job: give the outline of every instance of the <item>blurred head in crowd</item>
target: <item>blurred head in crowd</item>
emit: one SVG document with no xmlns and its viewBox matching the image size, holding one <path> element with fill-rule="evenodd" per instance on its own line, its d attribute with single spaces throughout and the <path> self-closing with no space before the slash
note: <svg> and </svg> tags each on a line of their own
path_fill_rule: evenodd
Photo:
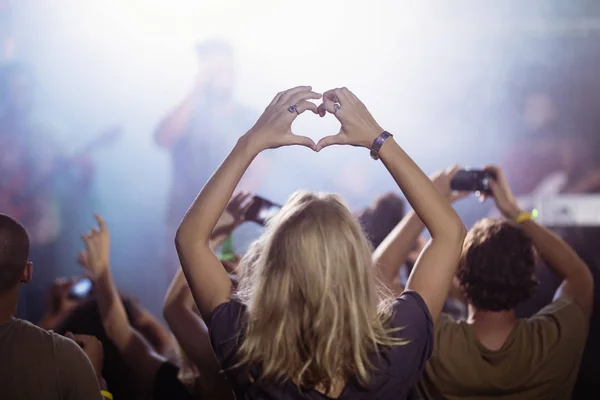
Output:
<svg viewBox="0 0 600 400">
<path fill-rule="evenodd" d="M 216 103 L 224 103 L 230 101 L 233 95 L 235 81 L 234 52 L 232 47 L 228 42 L 218 39 L 214 39 L 198 44 L 196 48 L 201 70 L 201 74 L 207 74 L 206 78 L 207 80 L 205 89 L 207 94 L 208 101 Z"/>
<path fill-rule="evenodd" d="M 28 114 L 32 108 L 34 96 L 33 83 L 33 76 L 30 70 L 22 64 L 14 63 L 10 63 L 0 67 L 0 109 L 2 113 L 14 116 L 24 116 Z"/>
<path fill-rule="evenodd" d="M 534 275 L 534 269 L 536 262 L 536 253 L 531 239 L 519 226 L 504 220 L 484 219 L 477 222 L 468 233 L 464 243 L 462 256 L 459 267 L 458 276 L 463 294 L 470 304 L 479 311 L 501 312 L 513 310 L 516 306 L 530 297 L 537 284 Z"/>
<path fill-rule="evenodd" d="M 378 197 L 370 207 L 364 210 L 358 215 L 358 219 L 369 241 L 375 250 L 394 228 L 402 219 L 405 213 L 405 209 L 404 200 L 399 196 L 390 192 Z"/>
<path fill-rule="evenodd" d="M 260 362 L 264 379 L 292 378 L 300 386 L 308 386 L 322 382 L 329 384 L 342 373 L 344 377 L 357 376 L 367 382 L 370 363 L 367 355 L 380 344 L 393 345 L 383 325 L 389 314 L 391 302 L 384 301 L 377 287 L 371 257 L 371 248 L 358 222 L 337 195 L 299 192 L 293 194 L 277 215 L 270 220 L 263 235 L 251 247 L 242 260 L 241 276 L 237 296 L 247 307 L 248 323 L 240 351 L 240 364 Z"/>
<path fill-rule="evenodd" d="M 0 319 L 10 318 L 14 314 L 16 309 L 18 296 L 18 289 L 21 283 L 28 283 L 32 277 L 32 264 L 28 261 L 30 244 L 28 235 L 25 229 L 19 222 L 4 214 L 0 214 L 0 314 Z"/>
</svg>

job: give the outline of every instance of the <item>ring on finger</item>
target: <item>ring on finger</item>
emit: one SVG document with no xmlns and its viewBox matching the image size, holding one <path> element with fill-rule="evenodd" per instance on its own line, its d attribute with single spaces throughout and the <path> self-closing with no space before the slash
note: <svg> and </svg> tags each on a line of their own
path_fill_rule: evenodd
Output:
<svg viewBox="0 0 600 400">
<path fill-rule="evenodd" d="M 341 109 L 341 105 L 337 103 L 335 103 L 333 107 L 334 109 L 334 113 L 335 115 L 338 111 L 339 110 Z"/>
<path fill-rule="evenodd" d="M 296 112 L 295 113 L 299 115 L 298 109 L 298 105 L 296 104 L 297 105 L 293 105 L 287 108 L 288 112 L 292 113 Z"/>
</svg>

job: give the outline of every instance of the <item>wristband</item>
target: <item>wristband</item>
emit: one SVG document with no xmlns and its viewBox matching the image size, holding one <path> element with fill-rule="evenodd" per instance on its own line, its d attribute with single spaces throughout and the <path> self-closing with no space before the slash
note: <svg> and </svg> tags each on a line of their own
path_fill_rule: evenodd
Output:
<svg viewBox="0 0 600 400">
<path fill-rule="evenodd" d="M 371 147 L 370 155 L 374 160 L 378 160 L 379 159 L 379 155 L 378 154 L 383 144 L 389 137 L 393 137 L 393 136 L 390 132 L 384 131 L 375 139 Z"/>
<path fill-rule="evenodd" d="M 101 392 L 100 393 L 103 398 L 103 399 L 108 400 L 114 400 L 114 399 L 113 395 L 109 392 L 105 390 L 101 390 Z"/>
<path fill-rule="evenodd" d="M 515 222 L 520 224 L 521 223 L 532 220 L 533 218 L 531 214 L 532 213 L 522 212 L 516 217 Z"/>
</svg>

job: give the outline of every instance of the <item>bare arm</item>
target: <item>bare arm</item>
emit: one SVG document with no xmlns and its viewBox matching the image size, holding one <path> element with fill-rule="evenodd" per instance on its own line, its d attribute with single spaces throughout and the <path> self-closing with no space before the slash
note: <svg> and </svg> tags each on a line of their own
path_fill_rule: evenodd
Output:
<svg viewBox="0 0 600 400">
<path fill-rule="evenodd" d="M 147 310 L 141 309 L 140 311 L 141 315 L 136 321 L 136 328 L 150 343 L 155 351 L 159 354 L 165 357 L 173 352 L 174 349 L 172 336 L 163 324 Z"/>
<path fill-rule="evenodd" d="M 557 292 L 556 296 L 568 296 L 581 306 L 584 311 L 590 316 L 593 308 L 593 277 L 588 267 L 568 244 L 555 234 L 531 220 L 523 221 L 521 226 L 531 237 L 536 248 L 551 267 L 563 278 L 563 282 Z M 514 220 L 522 213 L 517 204 L 516 200 L 507 183 L 501 170 L 493 167 L 489 168 L 497 175 L 497 180 L 490 183 L 495 202 L 500 210 L 506 218 Z"/>
<path fill-rule="evenodd" d="M 581 306 L 589 317 L 591 316 L 593 305 L 593 277 L 588 267 L 572 248 L 563 240 L 558 236 L 552 232 L 531 220 L 522 223 L 523 229 L 532 237 L 534 245 L 541 255 L 556 272 L 558 274 L 563 277 L 563 281 L 556 294 L 556 297 L 567 296 L 571 298 Z"/>
<path fill-rule="evenodd" d="M 414 268 L 408 281 L 406 289 L 416 291 L 422 296 L 435 321 L 442 309 L 453 278 L 456 272 L 466 230 L 462 222 L 449 203 L 424 173 L 393 139 L 389 138 L 382 146 L 379 155 L 384 164 L 421 220 L 430 232 L 432 239 L 423 251 Z M 325 93 L 322 108 L 335 115 L 342 124 L 340 134 L 323 138 L 317 146 L 317 150 L 332 144 L 350 144 L 370 148 L 375 140 L 383 131 L 359 99 L 345 87 Z M 339 110 L 335 108 L 335 102 L 340 104 Z"/>
<path fill-rule="evenodd" d="M 229 301 L 231 293 L 231 283 L 220 261 L 216 256 L 210 246 L 211 233 L 235 188 L 256 154 L 251 150 L 244 139 L 241 139 L 223 163 L 207 183 L 200 193 L 192 206 L 188 211 L 177 231 L 175 241 L 181 265 L 191 289 L 197 305 L 205 320 L 219 304 Z"/>
<path fill-rule="evenodd" d="M 400 269 L 406 261 L 420 235 L 425 227 L 415 212 L 411 210 L 400 222 L 375 250 L 373 254 L 373 261 L 379 273 L 380 277 L 387 286 L 397 288 L 394 295 L 398 295 L 405 289 L 397 281 Z"/>
<path fill-rule="evenodd" d="M 296 144 L 303 144 L 311 147 L 315 145 L 310 139 L 292 135 L 291 124 L 297 115 L 288 111 L 289 104 L 299 104 L 298 113 L 312 107 L 316 113 L 316 106 L 305 100 L 321 96 L 310 91 L 310 87 L 300 87 L 278 94 L 253 127 L 240 139 L 234 148 L 201 191 L 184 218 L 177 231 L 175 242 L 182 267 L 197 305 L 205 321 L 217 306 L 228 301 L 231 295 L 231 282 L 221 263 L 215 255 L 210 246 L 211 233 L 240 180 L 254 158 L 264 149 Z"/>
<path fill-rule="evenodd" d="M 392 140 L 381 148 L 380 154 L 381 159 L 392 175 L 416 213 L 429 231 L 432 239 L 422 252 L 413 269 L 406 285 L 406 290 L 413 290 L 418 292 L 423 298 L 428 307 L 434 322 L 440 314 L 457 270 L 466 230 L 460 218 L 453 209 L 448 201 L 437 189 L 429 179 L 400 147 Z"/>
<path fill-rule="evenodd" d="M 111 273 L 110 266 L 110 240 L 108 231 L 103 220 L 98 216 L 96 216 L 100 228 L 83 237 L 86 245 L 86 252 L 83 258 L 85 265 L 93 276 L 98 304 L 103 326 L 107 335 L 127 361 L 133 368 L 144 387 L 150 387 L 160 366 L 165 360 L 153 351 L 151 346 L 147 343 L 139 333 L 130 326 L 127 315 Z"/>
<path fill-rule="evenodd" d="M 210 377 L 205 381 L 218 383 L 217 388 L 228 386 L 219 372 L 220 368 L 212 349 L 206 325 L 200 316 L 194 311 L 194 300 L 181 268 L 174 278 L 167 292 L 163 307 L 163 314 L 179 344 L 187 356 L 200 370 L 203 376 Z M 233 230 L 243 222 L 247 210 L 252 203 L 253 196 L 246 193 L 238 193 L 229 203 L 226 210 L 219 219 L 212 233 L 209 245 L 213 251 L 217 248 L 232 234 Z"/>
<path fill-rule="evenodd" d="M 402 265 L 406 262 L 422 232 L 425 226 L 418 216 L 414 211 L 410 211 L 386 238 L 375 251 L 373 255 L 373 259 L 384 282 L 396 288 L 404 290 L 399 282 L 396 282 L 399 271 Z M 456 193 L 451 190 L 450 183 L 456 174 L 461 168 L 458 166 L 453 166 L 435 174 L 431 180 L 443 196 L 451 203 L 467 196 L 469 193 Z M 452 289 L 454 285 L 450 288 L 450 293 L 453 293 Z"/>
<path fill-rule="evenodd" d="M 199 315 L 194 312 L 194 301 L 182 270 L 179 270 L 174 279 L 169 289 L 163 309 L 164 317 L 182 349 L 190 360 L 196 365 L 203 375 L 209 377 L 206 382 L 211 382 L 215 379 L 223 380 L 219 373 L 220 369 L 219 363 L 214 355 L 210 341 L 207 326 Z M 225 380 L 221 383 L 225 384 Z"/>
</svg>

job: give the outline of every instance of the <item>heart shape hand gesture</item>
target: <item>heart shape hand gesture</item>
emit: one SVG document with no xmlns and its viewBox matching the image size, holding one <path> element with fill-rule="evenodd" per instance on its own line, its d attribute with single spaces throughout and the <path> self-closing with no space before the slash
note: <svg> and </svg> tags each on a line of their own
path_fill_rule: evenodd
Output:
<svg viewBox="0 0 600 400">
<path fill-rule="evenodd" d="M 348 145 L 366 147 L 370 147 L 383 130 L 375 120 L 366 107 L 348 88 L 338 88 L 327 91 L 322 95 L 313 91 L 310 86 L 300 86 L 278 93 L 255 124 L 246 135 L 250 143 L 257 147 L 258 151 L 292 145 L 302 145 L 317 151 L 331 145 Z M 291 129 L 292 122 L 301 114 L 308 110 L 323 117 L 328 113 L 332 114 L 341 122 L 341 130 L 336 134 L 322 138 L 316 145 L 311 138 L 294 134 Z M 307 100 L 323 98 L 322 103 L 318 106 Z"/>
</svg>

